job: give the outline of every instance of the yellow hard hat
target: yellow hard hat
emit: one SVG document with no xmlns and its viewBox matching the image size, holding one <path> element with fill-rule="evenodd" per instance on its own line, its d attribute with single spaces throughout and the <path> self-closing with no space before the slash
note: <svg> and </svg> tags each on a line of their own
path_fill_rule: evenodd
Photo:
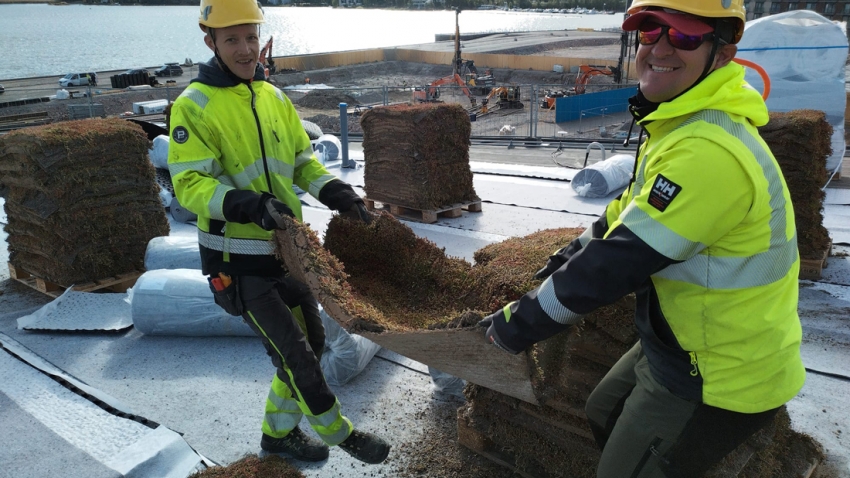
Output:
<svg viewBox="0 0 850 478">
<path fill-rule="evenodd" d="M 732 43 L 737 43 L 743 34 L 746 15 L 744 4 L 744 0 L 634 0 L 628 10 L 628 15 L 634 15 L 650 7 L 670 9 L 701 17 L 712 18 L 733 18 L 737 20 L 736 31 Z"/>
<path fill-rule="evenodd" d="M 206 32 L 205 28 L 222 28 L 244 24 L 260 24 L 264 23 L 264 19 L 263 12 L 259 3 L 257 0 L 201 0 L 200 5 L 199 26 Z"/>
</svg>

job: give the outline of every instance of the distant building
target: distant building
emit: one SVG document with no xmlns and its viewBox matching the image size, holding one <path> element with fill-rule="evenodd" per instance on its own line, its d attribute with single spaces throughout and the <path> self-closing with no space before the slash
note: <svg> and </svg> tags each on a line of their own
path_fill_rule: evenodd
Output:
<svg viewBox="0 0 850 478">
<path fill-rule="evenodd" d="M 291 0 L 265 0 L 266 5 L 287 5 L 291 3 Z"/>
<path fill-rule="evenodd" d="M 811 10 L 831 20 L 850 22 L 850 1 L 835 1 L 831 0 L 807 1 L 782 1 L 768 0 L 762 1 L 748 0 L 745 2 L 746 12 L 746 19 L 751 20 L 774 14 L 780 13 L 792 10 Z"/>
</svg>

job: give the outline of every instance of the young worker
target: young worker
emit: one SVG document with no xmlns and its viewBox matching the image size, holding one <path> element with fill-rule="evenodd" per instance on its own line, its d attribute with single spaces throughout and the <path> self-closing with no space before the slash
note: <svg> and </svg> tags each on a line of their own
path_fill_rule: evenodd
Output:
<svg viewBox="0 0 850 478">
<path fill-rule="evenodd" d="M 596 476 L 607 478 L 638 477 L 698 477 L 773 418 L 778 408 L 794 397 L 803 385 L 805 371 L 800 357 L 801 325 L 797 314 L 799 261 L 794 216 L 789 193 L 778 164 L 756 129 L 768 122 L 768 111 L 760 95 L 744 81 L 744 69 L 733 61 L 743 31 L 745 16 L 743 0 L 635 0 L 623 25 L 625 31 L 637 31 L 638 94 L 630 100 L 630 111 L 648 137 L 639 149 L 634 176 L 628 188 L 583 235 L 553 255 L 535 277 L 545 280 L 538 288 L 481 321 L 489 341 L 514 354 L 579 322 L 583 315 L 633 292 L 637 295 L 636 325 L 641 339 L 605 376 L 587 400 L 585 413 L 602 452 Z"/>
<path fill-rule="evenodd" d="M 301 221 L 301 203 L 293 189 L 293 183 L 341 214 L 367 222 L 371 219 L 360 198 L 348 184 L 332 176 L 313 155 L 311 143 L 290 100 L 277 88 L 265 81 L 264 69 L 259 62 L 259 25 L 264 22 L 263 13 L 256 0 L 201 0 L 199 22 L 206 44 L 214 53 L 212 60 L 199 66 L 199 74 L 174 103 L 170 117 L 169 167 L 178 201 L 196 215 L 203 273 L 210 275 L 217 303 L 234 315 L 241 315 L 261 339 L 277 370 L 265 406 L 261 449 L 274 453 L 286 453 L 299 460 L 318 461 L 328 458 L 328 446 L 336 445 L 366 464 L 385 461 L 391 447 L 378 436 L 354 428 L 324 378 L 319 361 L 324 346 L 324 331 L 316 303 L 307 286 L 290 277 L 273 253 L 272 233 L 284 213 Z M 324 443 L 306 435 L 297 427 L 303 415 Z"/>
</svg>

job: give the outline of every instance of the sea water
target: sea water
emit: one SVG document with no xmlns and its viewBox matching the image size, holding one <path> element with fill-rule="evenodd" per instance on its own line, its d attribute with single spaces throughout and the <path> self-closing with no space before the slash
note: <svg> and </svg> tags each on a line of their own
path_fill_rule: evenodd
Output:
<svg viewBox="0 0 850 478">
<path fill-rule="evenodd" d="M 197 25 L 198 8 L 193 6 L 52 5 L 44 4 L 3 4 L 0 10 L 0 80 L 38 76 L 60 75 L 69 72 L 101 71 L 161 66 L 164 62 L 205 61 L 212 55 L 202 42 L 202 34 Z M 322 7 L 264 7 L 266 23 L 261 30 L 261 43 L 274 36 L 273 56 L 282 56 L 410 45 L 434 42 L 437 34 L 454 33 L 456 17 L 453 11 L 354 9 Z M 623 14 L 601 15 L 468 10 L 458 14 L 457 19 L 461 34 L 567 30 L 579 28 L 616 28 L 622 23 Z"/>
</svg>

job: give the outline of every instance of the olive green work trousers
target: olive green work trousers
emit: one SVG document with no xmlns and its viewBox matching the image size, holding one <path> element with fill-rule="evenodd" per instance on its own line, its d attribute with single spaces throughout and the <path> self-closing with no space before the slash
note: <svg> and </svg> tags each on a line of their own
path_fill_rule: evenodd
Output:
<svg viewBox="0 0 850 478">
<path fill-rule="evenodd" d="M 772 421 L 779 408 L 753 414 L 739 413 L 680 398 L 656 381 L 651 373 L 647 359 L 639 342 L 617 362 L 589 396 L 586 405 L 586 412 L 595 438 L 602 452 L 597 471 L 597 478 L 698 478 L 757 431 Z"/>
</svg>

